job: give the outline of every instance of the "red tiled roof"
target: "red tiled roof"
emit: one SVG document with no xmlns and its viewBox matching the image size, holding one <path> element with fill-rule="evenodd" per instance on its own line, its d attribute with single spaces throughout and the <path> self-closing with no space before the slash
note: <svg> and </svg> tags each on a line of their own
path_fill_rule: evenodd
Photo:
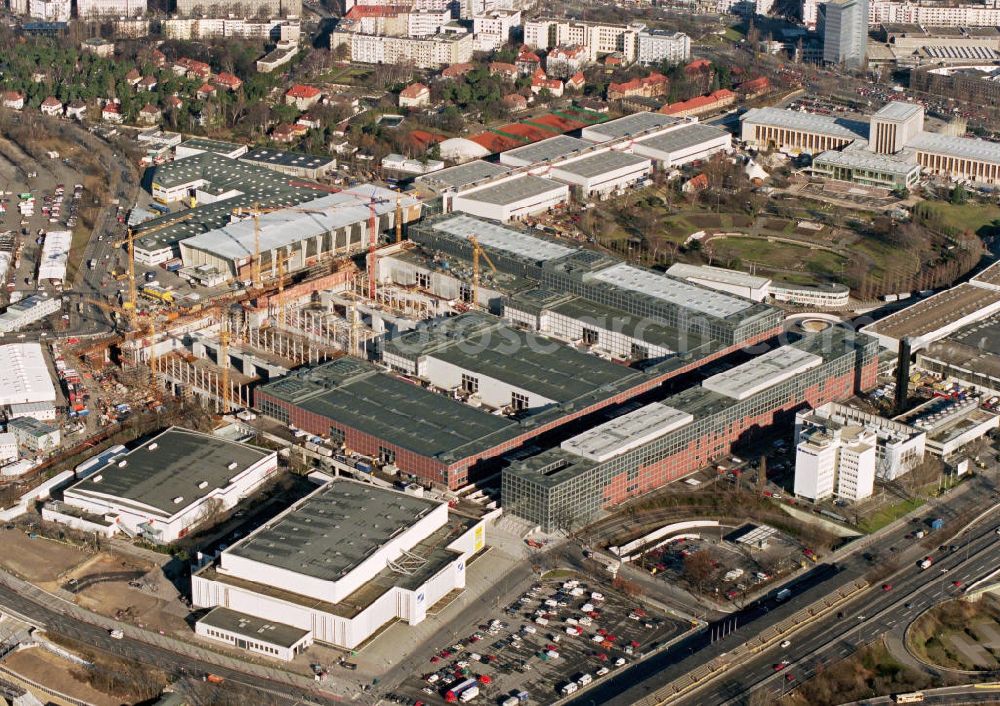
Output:
<svg viewBox="0 0 1000 706">
<path fill-rule="evenodd" d="M 116 103 L 107 103 L 102 107 L 102 112 L 113 113 L 120 113 L 120 106 Z"/>
<path fill-rule="evenodd" d="M 230 73 L 226 72 L 220 72 L 215 78 L 216 82 L 231 88 L 237 88 L 242 85 L 242 80 Z"/>
<path fill-rule="evenodd" d="M 410 85 L 403 89 L 400 93 L 400 97 L 413 98 L 418 98 L 420 95 L 429 90 L 427 86 L 418 82 Z"/>
<path fill-rule="evenodd" d="M 61 106 L 62 104 L 58 99 L 53 96 L 49 96 L 40 104 L 43 106 L 50 107 Z"/>
<path fill-rule="evenodd" d="M 518 70 L 516 66 L 513 64 L 501 62 L 491 62 L 489 65 L 489 70 L 490 74 L 501 73 L 516 74 Z"/>
<path fill-rule="evenodd" d="M 320 90 L 311 86 L 300 84 L 296 84 L 287 91 L 285 95 L 294 98 L 310 98 L 315 97 L 321 94 Z"/>
<path fill-rule="evenodd" d="M 23 96 L 20 92 L 16 91 L 7 91 L 3 93 L 3 100 L 8 101 L 12 101 L 23 100 Z"/>
<path fill-rule="evenodd" d="M 475 68 L 475 65 L 471 63 L 459 63 L 457 64 L 453 64 L 445 68 L 441 73 L 442 77 L 449 78 L 455 78 L 463 75 Z"/>
<path fill-rule="evenodd" d="M 147 103 L 140 111 L 140 113 L 153 114 L 158 113 L 161 111 L 151 104 Z"/>
<path fill-rule="evenodd" d="M 688 181 L 687 185 L 695 189 L 703 189 L 708 188 L 709 184 L 707 176 L 703 173 L 697 175 Z"/>
<path fill-rule="evenodd" d="M 735 98 L 735 94 L 727 89 L 720 89 L 706 96 L 699 96 L 688 100 L 670 104 L 661 108 L 659 112 L 665 114 L 669 115 L 702 108 L 709 108 L 723 101 Z"/>
<path fill-rule="evenodd" d="M 739 89 L 744 92 L 754 92 L 766 90 L 770 88 L 770 82 L 768 78 L 763 76 L 740 84 Z"/>
<path fill-rule="evenodd" d="M 578 71 L 566 81 L 567 85 L 571 85 L 581 87 L 585 84 L 585 78 L 582 72 Z"/>
<path fill-rule="evenodd" d="M 214 93 L 216 90 L 216 88 L 210 84 L 205 83 L 198 89 L 197 93 Z"/>
<path fill-rule="evenodd" d="M 706 59 L 695 59 L 686 66 L 685 67 L 685 71 L 690 72 L 695 72 L 710 69 L 711 62 Z"/>
</svg>

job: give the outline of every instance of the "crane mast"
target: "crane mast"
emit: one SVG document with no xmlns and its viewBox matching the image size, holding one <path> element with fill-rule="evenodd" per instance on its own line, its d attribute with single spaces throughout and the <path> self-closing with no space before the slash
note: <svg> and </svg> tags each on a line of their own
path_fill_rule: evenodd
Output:
<svg viewBox="0 0 1000 706">
<path fill-rule="evenodd" d="M 368 225 L 369 237 L 369 249 L 367 261 L 368 277 L 368 297 L 373 303 L 376 299 L 376 261 L 377 227 L 376 200 L 374 193 L 369 203 L 369 221 Z"/>
</svg>

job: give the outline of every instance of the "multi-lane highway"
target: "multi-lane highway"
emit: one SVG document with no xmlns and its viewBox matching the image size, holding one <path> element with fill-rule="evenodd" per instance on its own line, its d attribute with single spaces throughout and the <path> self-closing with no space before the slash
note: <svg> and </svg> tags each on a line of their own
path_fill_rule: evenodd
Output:
<svg viewBox="0 0 1000 706">
<path fill-rule="evenodd" d="M 759 601 L 708 626 L 703 634 L 681 642 L 668 650 L 637 664 L 571 702 L 571 706 L 585 706 L 592 702 L 619 705 L 634 704 L 672 681 L 712 661 L 731 646 L 710 643 L 708 635 L 731 631 L 733 625 L 739 626 L 738 638 L 748 639 L 775 624 L 781 615 L 802 608 L 814 598 L 803 594 L 818 584 L 833 590 L 881 567 L 894 566 L 903 570 L 903 580 L 878 578 L 871 594 L 881 602 L 896 599 L 914 581 L 931 586 L 938 596 L 945 585 L 956 579 L 941 571 L 956 559 L 947 556 L 931 573 L 917 571 L 916 561 L 927 553 L 940 554 L 933 536 L 924 542 L 935 543 L 932 550 L 911 538 L 918 521 L 940 516 L 955 529 L 996 501 L 996 486 L 989 478 L 979 476 L 940 499 L 929 503 L 912 521 L 899 523 L 870 538 L 858 540 L 850 553 L 836 559 L 836 574 L 828 565 L 826 573 L 817 570 L 802 583 L 793 587 L 794 598 L 776 608 L 774 601 Z M 723 703 L 737 698 L 749 688 L 768 677 L 775 653 L 769 651 L 751 670 L 744 663 L 701 691 L 689 703 Z M 993 543 L 1000 539 L 992 530 L 994 519 L 987 516 L 969 532 L 978 543 L 962 544 L 968 538 L 963 534 L 948 540 L 948 549 L 953 543 L 961 547 L 955 556 L 968 557 L 994 568 L 1000 563 L 1000 548 Z M 854 611 L 854 635 L 868 639 L 879 627 L 858 620 Z M 801 659 L 808 653 L 798 636 L 792 638 L 793 657 Z M 788 671 L 798 678 L 806 679 L 815 665 L 806 664 Z M 808 628 L 839 624 L 835 611 Z M 832 663 L 841 656 L 839 648 L 824 652 L 823 658 Z M 884 580 L 895 587 L 883 595 L 879 588 Z M 918 605 L 915 601 L 911 601 L 910 620 L 916 614 Z M 770 687 L 777 690 L 778 679 Z"/>
<path fill-rule="evenodd" d="M 899 573 L 886 581 L 887 591 L 878 583 L 863 597 L 846 605 L 839 613 L 818 620 L 790 638 L 791 644 L 788 648 L 774 647 L 728 671 L 709 686 L 693 694 L 681 703 L 696 704 L 711 703 L 716 704 L 739 703 L 751 692 L 761 688 L 776 697 L 801 680 L 811 677 L 818 668 L 835 662 L 896 627 L 906 625 L 927 609 L 946 600 L 960 596 L 967 584 L 996 569 L 1000 561 L 1000 538 L 990 523 L 978 529 L 967 541 L 957 545 L 956 551 L 932 552 L 937 558 L 930 568 L 921 571 L 912 555 Z M 777 673 L 772 666 L 786 659 L 789 665 Z M 912 554 L 923 555 L 918 546 Z"/>
</svg>

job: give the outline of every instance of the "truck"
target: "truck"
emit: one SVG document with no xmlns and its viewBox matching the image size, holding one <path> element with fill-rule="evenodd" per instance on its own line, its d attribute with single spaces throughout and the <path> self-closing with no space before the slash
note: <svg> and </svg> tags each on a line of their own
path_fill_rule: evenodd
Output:
<svg viewBox="0 0 1000 706">
<path fill-rule="evenodd" d="M 95 259 L 91 259 L 89 260 L 88 261 L 88 268 L 93 271 L 96 267 L 96 263 L 97 264 Z"/>
<path fill-rule="evenodd" d="M 476 687 L 476 695 L 478 695 L 478 681 L 474 678 L 470 678 L 452 685 L 445 693 L 444 696 L 445 701 L 451 703 L 455 703 L 465 691 L 473 687 Z"/>
<path fill-rule="evenodd" d="M 221 684 L 225 682 L 224 678 L 215 674 L 211 673 L 207 673 L 204 678 L 203 681 L 214 684 Z"/>
<path fill-rule="evenodd" d="M 461 703 L 467 703 L 479 696 L 480 692 L 478 684 L 468 687 L 459 694 L 458 699 Z"/>
<path fill-rule="evenodd" d="M 944 520 L 941 518 L 936 518 L 931 521 L 930 526 L 932 530 L 941 530 L 944 526 Z"/>
<path fill-rule="evenodd" d="M 778 602 L 783 602 L 791 597 L 791 590 L 787 588 L 779 590 L 775 597 Z"/>
<path fill-rule="evenodd" d="M 919 565 L 921 570 L 925 570 L 930 567 L 933 563 L 933 557 L 927 556 L 921 561 Z"/>
<path fill-rule="evenodd" d="M 117 628 L 109 630 L 109 634 L 113 639 L 117 639 L 119 640 L 124 638 L 124 634 L 122 630 Z"/>
</svg>

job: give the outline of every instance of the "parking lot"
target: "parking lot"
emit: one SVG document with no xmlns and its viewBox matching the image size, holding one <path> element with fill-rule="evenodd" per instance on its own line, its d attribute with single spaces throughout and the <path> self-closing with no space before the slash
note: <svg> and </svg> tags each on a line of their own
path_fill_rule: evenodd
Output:
<svg viewBox="0 0 1000 706">
<path fill-rule="evenodd" d="M 407 704 L 462 700 L 461 694 L 450 695 L 448 690 L 470 679 L 477 679 L 478 695 L 467 700 L 476 703 L 502 703 L 521 695 L 520 702 L 547 704 L 585 688 L 678 636 L 690 626 L 680 621 L 642 608 L 636 601 L 603 585 L 599 586 L 576 580 L 539 581 L 498 616 L 488 617 L 476 632 L 453 645 L 444 645 L 428 660 L 426 673 L 412 675 L 386 700 Z"/>
</svg>

